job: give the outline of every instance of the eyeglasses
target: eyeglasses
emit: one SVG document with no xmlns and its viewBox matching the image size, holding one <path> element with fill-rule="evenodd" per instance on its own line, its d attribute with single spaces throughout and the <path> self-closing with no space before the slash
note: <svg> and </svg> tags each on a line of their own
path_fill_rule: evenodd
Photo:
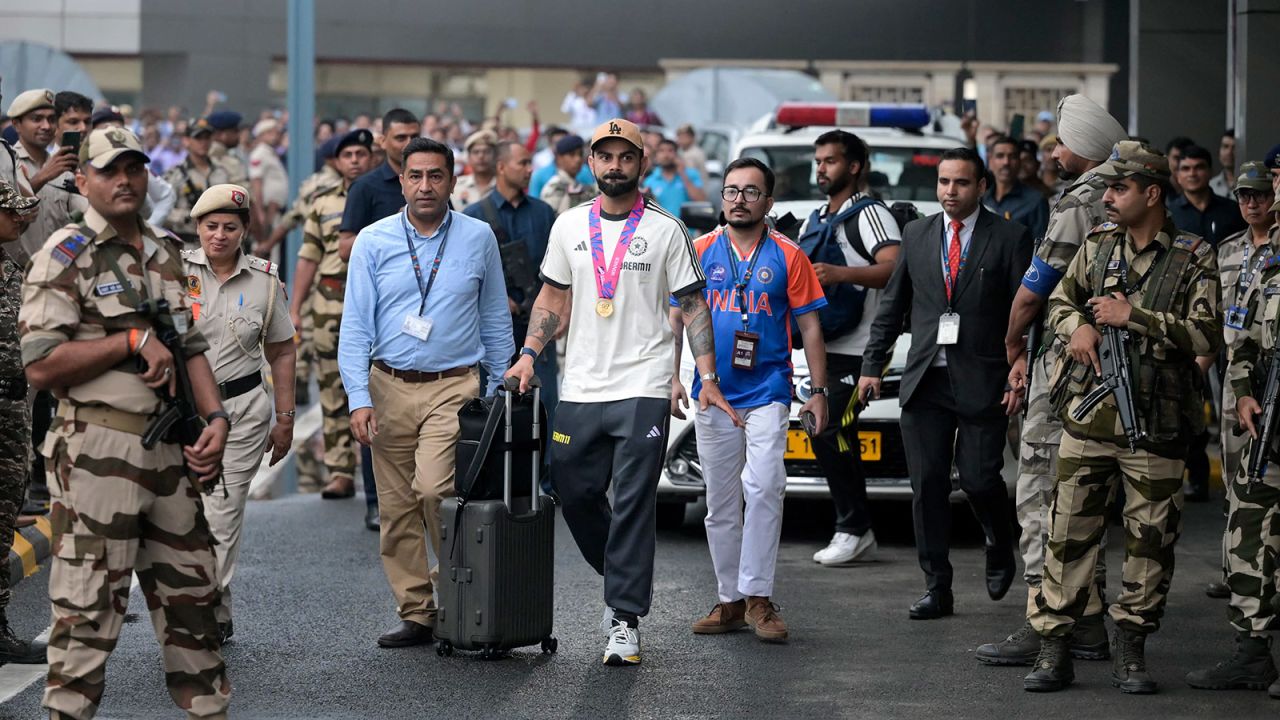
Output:
<svg viewBox="0 0 1280 720">
<path fill-rule="evenodd" d="M 1239 204 L 1244 205 L 1255 204 L 1270 204 L 1273 200 L 1274 194 L 1256 191 L 1242 190 L 1236 193 Z"/>
<path fill-rule="evenodd" d="M 761 190 L 753 186 L 749 186 L 743 189 L 733 186 L 722 187 L 721 195 L 724 200 L 729 202 L 733 202 L 737 201 L 740 195 L 748 203 L 753 203 L 759 200 L 765 194 Z"/>
</svg>

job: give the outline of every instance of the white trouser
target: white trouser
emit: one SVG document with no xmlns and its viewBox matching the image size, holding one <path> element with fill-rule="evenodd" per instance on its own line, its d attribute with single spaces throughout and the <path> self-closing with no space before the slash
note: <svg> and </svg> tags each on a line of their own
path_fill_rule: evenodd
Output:
<svg viewBox="0 0 1280 720">
<path fill-rule="evenodd" d="M 719 599 L 723 602 L 737 601 L 749 596 L 772 597 L 781 526 L 786 477 L 784 461 L 789 413 L 789 407 L 778 402 L 761 407 L 738 411 L 745 427 L 737 428 L 723 411 L 713 407 L 695 416 L 695 432 L 706 492 L 708 511 L 705 523 L 710 552 L 717 579 Z"/>
</svg>

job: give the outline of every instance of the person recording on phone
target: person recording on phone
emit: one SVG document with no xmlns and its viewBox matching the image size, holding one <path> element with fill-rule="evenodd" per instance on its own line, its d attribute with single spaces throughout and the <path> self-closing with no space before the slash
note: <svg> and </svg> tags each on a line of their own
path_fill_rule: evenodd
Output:
<svg viewBox="0 0 1280 720">
<path fill-rule="evenodd" d="M 49 151 L 59 127 L 54 91 L 36 88 L 19 94 L 8 107 L 7 112 L 18 132 L 19 142 L 14 148 L 20 173 L 40 201 L 36 218 L 23 233 L 20 240 L 21 253 L 15 255 L 16 262 L 24 266 L 31 255 L 38 251 L 51 234 L 70 222 L 73 216 L 83 213 L 89 205 L 75 188 L 74 174 L 78 161 L 78 146 L 60 146 L 53 152 Z"/>
<path fill-rule="evenodd" d="M 944 211 L 907 225 L 903 234 L 903 249 L 880 304 L 867 347 L 858 390 L 865 399 L 878 396 L 882 379 L 864 370 L 883 367 L 910 311 L 911 344 L 900 390 L 901 426 L 913 494 L 913 520 L 920 565 L 926 576 L 926 592 L 909 610 L 911 619 L 934 619 L 953 614 L 952 569 L 949 559 L 950 501 L 953 462 L 959 473 L 959 482 L 986 533 L 986 583 L 989 596 L 997 601 L 1007 593 L 1016 572 L 1007 490 L 1001 475 L 1009 416 L 1020 409 L 1020 396 L 1006 384 L 1010 368 L 1003 351 L 1009 309 L 1031 257 L 1030 232 L 1019 223 L 1004 220 L 982 207 L 980 201 L 987 188 L 985 166 L 974 149 L 965 147 L 943 152 L 938 168 L 937 197 Z"/>
<path fill-rule="evenodd" d="M 744 157 L 727 165 L 721 197 L 727 225 L 697 239 L 693 245 L 708 283 L 704 290 L 711 313 L 720 389 L 741 419 L 741 426 L 715 405 L 697 413 L 694 420 L 698 451 L 707 491 L 706 533 L 718 587 L 718 601 L 707 616 L 692 623 L 694 634 L 723 634 L 749 625 L 761 640 L 777 642 L 788 639 L 788 631 L 772 598 L 786 480 L 785 462 L 792 394 L 791 324 L 794 317 L 802 336 L 814 394 L 799 411 L 807 432 L 816 436 L 828 423 L 826 353 L 817 311 L 828 303 L 808 258 L 799 246 L 768 226 L 764 218 L 773 206 L 774 172 L 757 159 Z M 671 414 L 682 419 L 690 401 L 680 380 L 682 312 L 673 298 L 670 319 L 677 345 L 671 404 Z M 692 395 L 698 399 L 703 385 L 695 374 Z"/>
</svg>

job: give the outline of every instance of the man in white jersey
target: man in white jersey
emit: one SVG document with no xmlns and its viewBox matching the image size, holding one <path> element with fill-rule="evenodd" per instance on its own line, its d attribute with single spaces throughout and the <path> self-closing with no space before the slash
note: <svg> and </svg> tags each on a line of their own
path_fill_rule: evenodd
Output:
<svg viewBox="0 0 1280 720">
<path fill-rule="evenodd" d="M 598 126 L 591 140 L 590 165 L 603 196 L 560 214 L 552 229 L 541 272 L 544 285 L 531 312 L 529 331 L 519 360 L 506 375 L 519 378 L 524 391 L 534 374 L 534 361 L 572 309 L 561 395 L 551 439 L 550 473 L 568 524 L 583 555 L 604 580 L 608 641 L 602 661 L 614 667 L 640 663 L 638 621 L 650 608 L 654 568 L 656 489 L 666 446 L 675 343 L 666 312 L 671 294 L 679 301 L 693 356 L 702 379 L 701 408 L 719 407 L 737 424 L 741 422 L 718 388 L 710 311 L 702 295 L 705 279 L 684 224 L 638 193 L 639 180 L 646 164 L 641 131 L 627 120 L 615 119 Z M 614 495 L 612 507 L 606 495 L 612 481 Z"/>
</svg>

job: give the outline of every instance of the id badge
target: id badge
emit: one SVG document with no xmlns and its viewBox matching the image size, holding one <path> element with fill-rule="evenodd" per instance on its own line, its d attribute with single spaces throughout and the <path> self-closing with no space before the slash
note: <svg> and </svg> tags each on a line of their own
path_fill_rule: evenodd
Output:
<svg viewBox="0 0 1280 720">
<path fill-rule="evenodd" d="M 937 340 L 937 345 L 955 345 L 958 341 L 958 337 L 960 325 L 960 318 L 958 314 L 954 313 L 945 313 L 940 316 L 938 325 Z"/>
<path fill-rule="evenodd" d="M 424 318 L 412 313 L 406 315 L 402 327 L 403 333 L 423 341 L 427 340 L 431 332 L 433 325 L 433 320 L 429 318 Z"/>
<path fill-rule="evenodd" d="M 736 331 L 734 337 L 734 345 L 731 366 L 736 369 L 749 371 L 755 369 L 757 351 L 759 343 L 759 334 L 743 331 Z"/>
<path fill-rule="evenodd" d="M 1234 330 L 1243 330 L 1248 313 L 1248 308 L 1232 305 L 1227 310 L 1224 322 L 1225 326 Z"/>
</svg>

